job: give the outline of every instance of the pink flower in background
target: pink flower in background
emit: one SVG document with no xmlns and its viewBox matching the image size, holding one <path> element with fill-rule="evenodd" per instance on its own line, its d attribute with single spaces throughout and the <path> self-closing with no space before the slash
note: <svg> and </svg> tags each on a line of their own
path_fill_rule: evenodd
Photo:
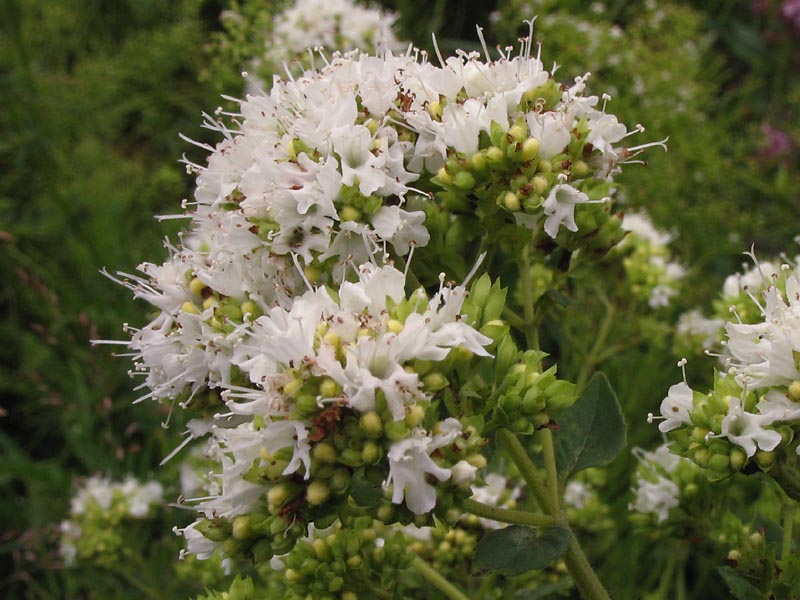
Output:
<svg viewBox="0 0 800 600">
<path fill-rule="evenodd" d="M 764 136 L 760 153 L 761 158 L 765 160 L 780 160 L 786 158 L 795 151 L 796 147 L 795 141 L 791 135 L 785 131 L 775 127 L 768 123 L 763 123 L 761 127 L 762 134 Z M 800 25 L 800 0 L 796 3 L 798 14 L 797 12 L 798 25 Z"/>
<path fill-rule="evenodd" d="M 781 17 L 794 27 L 800 30 L 800 0 L 786 0 L 781 7 L 780 12 Z"/>
</svg>

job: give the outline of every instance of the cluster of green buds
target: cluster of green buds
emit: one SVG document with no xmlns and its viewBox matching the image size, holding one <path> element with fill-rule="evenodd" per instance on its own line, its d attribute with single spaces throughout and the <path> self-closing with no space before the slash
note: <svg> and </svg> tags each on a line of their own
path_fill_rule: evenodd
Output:
<svg viewBox="0 0 800 600">
<path fill-rule="evenodd" d="M 358 517 L 349 521 L 346 527 L 335 527 L 327 531 L 318 531 L 298 543 L 290 553 L 280 558 L 283 567 L 276 572 L 273 577 L 281 577 L 286 587 L 284 598 L 291 600 L 355 600 L 368 597 L 375 593 L 376 586 L 382 590 L 398 593 L 415 579 L 410 568 L 415 556 L 408 548 L 406 540 L 400 531 L 387 528 L 367 517 Z"/>
<path fill-rule="evenodd" d="M 477 151 L 469 155 L 451 148 L 444 166 L 439 169 L 432 182 L 444 190 L 436 195 L 445 208 L 458 215 L 477 215 L 488 229 L 509 221 L 532 228 L 544 215 L 552 214 L 553 208 L 545 203 L 555 204 L 559 186 L 569 183 L 571 188 L 581 192 L 580 209 L 574 212 L 575 226 L 556 234 L 557 227 L 545 225 L 545 229 L 560 244 L 570 249 L 587 246 L 596 251 L 600 239 L 606 251 L 621 239 L 623 234 L 619 227 L 619 220 L 612 217 L 609 203 L 604 201 L 611 189 L 600 173 L 601 166 L 594 160 L 599 153 L 586 139 L 590 132 L 588 120 L 578 120 L 569 134 L 569 140 L 558 152 L 548 149 L 542 151 L 541 144 L 548 143 L 539 132 L 533 132 L 524 115 L 531 110 L 550 111 L 562 100 L 562 89 L 550 78 L 544 85 L 523 94 L 518 110 L 523 116 L 514 121 L 506 128 L 493 121 L 488 130 L 479 134 Z M 441 117 L 447 103 L 443 100 L 427 105 L 434 120 Z"/>
<path fill-rule="evenodd" d="M 795 429 L 790 423 L 772 423 L 757 413 L 757 406 L 764 397 L 754 391 L 743 390 L 730 375 L 715 373 L 714 388 L 707 394 L 692 390 L 682 383 L 670 389 L 670 394 L 662 404 L 662 414 L 669 419 L 662 424 L 662 430 L 668 430 L 672 451 L 691 460 L 702 468 L 709 480 L 719 481 L 739 472 L 749 473 L 755 470 L 771 471 L 781 455 L 786 453 L 786 448 L 795 436 Z M 670 413 L 676 421 L 681 420 L 682 425 L 670 430 L 663 427 L 669 420 Z"/>
<path fill-rule="evenodd" d="M 531 350 L 522 352 L 501 347 L 498 350 L 498 365 L 506 353 L 511 354 L 516 351 L 516 356 L 503 376 L 498 379 L 493 396 L 497 401 L 493 419 L 496 425 L 506 427 L 517 433 L 529 434 L 538 428 L 545 427 L 557 416 L 558 412 L 571 405 L 577 400 L 578 396 L 575 384 L 568 381 L 557 378 L 555 365 L 543 371 L 541 366 L 545 353 Z"/>
<path fill-rule="evenodd" d="M 162 500 L 163 492 L 162 486 L 154 481 L 142 483 L 130 476 L 122 482 L 113 482 L 107 478 L 95 476 L 86 480 L 72 499 L 69 518 L 60 523 L 61 536 L 60 553 L 66 565 L 79 564 L 96 564 L 113 567 L 119 560 L 134 553 L 131 541 L 140 525 L 134 523 L 151 517 Z"/>
</svg>

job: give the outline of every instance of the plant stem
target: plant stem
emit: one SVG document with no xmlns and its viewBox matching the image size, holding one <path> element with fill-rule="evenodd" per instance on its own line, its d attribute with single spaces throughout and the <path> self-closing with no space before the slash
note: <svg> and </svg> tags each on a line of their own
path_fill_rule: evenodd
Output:
<svg viewBox="0 0 800 600">
<path fill-rule="evenodd" d="M 551 498 L 555 506 L 560 509 L 560 500 L 557 470 L 552 433 L 551 429 L 545 427 L 539 433 L 543 454 L 546 477 L 546 485 L 551 494 Z"/>
<path fill-rule="evenodd" d="M 532 527 L 537 527 L 553 525 L 559 521 L 553 516 L 497 507 L 485 504 L 471 499 L 464 500 L 463 508 L 471 514 L 481 517 L 505 523 L 525 525 Z"/>
<path fill-rule="evenodd" d="M 557 516 L 559 512 L 558 504 L 553 502 L 552 498 L 547 489 L 541 480 L 537 469 L 530 458 L 527 451 L 514 433 L 507 429 L 501 428 L 497 432 L 497 437 L 507 450 L 542 510 L 548 515 Z"/>
<path fill-rule="evenodd" d="M 535 318 L 533 294 L 530 273 L 530 246 L 526 245 L 522 251 L 519 264 L 523 310 L 524 327 L 524 333 L 526 341 L 526 345 L 529 350 L 539 350 L 538 325 Z"/>
<path fill-rule="evenodd" d="M 592 347 L 586 355 L 584 359 L 575 383 L 578 391 L 582 391 L 598 363 L 600 358 L 603 354 L 603 347 L 606 343 L 615 315 L 615 310 L 613 305 L 598 287 L 597 294 L 605 308 L 605 312 L 603 320 L 599 328 Z"/>
<path fill-rule="evenodd" d="M 570 541 L 568 550 L 564 557 L 565 562 L 569 572 L 585 600 L 610 600 L 610 596 L 601 583 L 593 570 L 572 531 L 569 529 L 570 537 Z"/>
<path fill-rule="evenodd" d="M 413 562 L 414 567 L 420 572 L 420 574 L 447 597 L 451 600 L 470 600 L 467 596 L 444 577 L 429 564 L 419 557 L 416 557 Z"/>
</svg>

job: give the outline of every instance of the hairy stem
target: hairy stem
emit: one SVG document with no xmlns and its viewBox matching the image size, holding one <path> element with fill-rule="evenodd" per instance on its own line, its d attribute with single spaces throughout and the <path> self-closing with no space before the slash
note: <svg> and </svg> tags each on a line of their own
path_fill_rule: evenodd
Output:
<svg viewBox="0 0 800 600">
<path fill-rule="evenodd" d="M 498 439 L 506 449 L 519 470 L 539 505 L 546 514 L 557 517 L 559 511 L 558 503 L 553 502 L 552 496 L 541 480 L 540 474 L 529 456 L 527 451 L 515 434 L 509 430 L 501 428 L 497 432 Z"/>
<path fill-rule="evenodd" d="M 419 557 L 415 557 L 413 565 L 425 579 L 451 600 L 470 600 L 465 594 L 444 577 L 429 564 Z"/>
<path fill-rule="evenodd" d="M 599 328 L 592 347 L 586 355 L 584 359 L 575 383 L 578 391 L 582 391 L 597 365 L 600 361 L 600 357 L 604 355 L 603 349 L 606 344 L 609 333 L 615 317 L 615 308 L 602 291 L 598 288 L 598 296 L 605 308 L 605 312 L 603 320 Z"/>
<path fill-rule="evenodd" d="M 539 431 L 540 441 L 542 446 L 546 478 L 546 485 L 551 494 L 551 498 L 555 506 L 560 509 L 560 499 L 557 470 L 552 432 L 549 428 L 545 428 Z"/>
<path fill-rule="evenodd" d="M 468 498 L 463 504 L 463 508 L 471 514 L 481 517 L 505 523 L 524 525 L 532 527 L 536 527 L 547 526 L 556 524 L 559 521 L 553 516 L 517 510 L 501 508 L 485 504 Z"/>
<path fill-rule="evenodd" d="M 585 600 L 610 600 L 610 596 L 603 586 L 589 563 L 587 558 L 571 530 L 570 531 L 570 544 L 564 559 L 569 572 Z"/>
</svg>

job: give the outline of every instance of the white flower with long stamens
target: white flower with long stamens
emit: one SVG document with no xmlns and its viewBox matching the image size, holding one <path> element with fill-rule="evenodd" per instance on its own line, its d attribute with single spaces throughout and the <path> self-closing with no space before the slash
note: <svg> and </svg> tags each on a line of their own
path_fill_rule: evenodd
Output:
<svg viewBox="0 0 800 600">
<path fill-rule="evenodd" d="M 758 415 L 745 411 L 740 398 L 729 398 L 729 413 L 723 418 L 721 426 L 721 435 L 727 438 L 730 442 L 739 446 L 745 450 L 746 455 L 750 457 L 754 455 L 757 449 L 769 451 L 774 450 L 782 440 L 780 433 L 774 430 L 762 427 L 771 423 L 769 415 Z"/>
<path fill-rule="evenodd" d="M 672 430 L 691 423 L 690 411 L 693 409 L 693 391 L 684 381 L 670 387 L 667 397 L 662 401 L 660 409 L 661 414 L 664 419 L 659 425 L 659 430 L 663 432 L 668 432 Z"/>
</svg>

